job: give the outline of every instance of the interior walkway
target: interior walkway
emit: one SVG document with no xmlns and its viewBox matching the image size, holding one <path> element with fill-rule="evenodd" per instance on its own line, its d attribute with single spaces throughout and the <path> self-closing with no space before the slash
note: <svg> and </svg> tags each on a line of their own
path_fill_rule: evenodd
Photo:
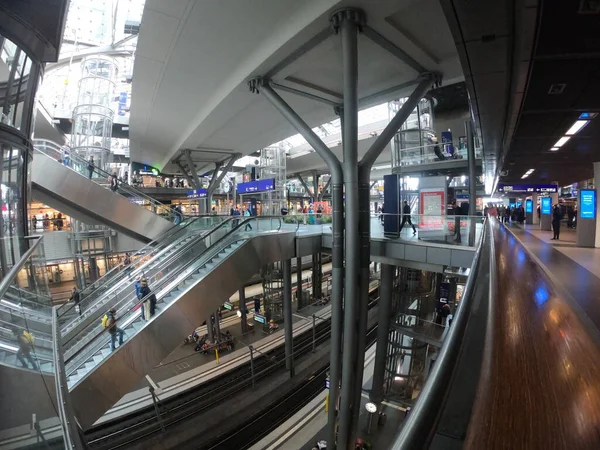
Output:
<svg viewBox="0 0 600 450">
<path fill-rule="evenodd" d="M 540 230 L 531 226 L 527 227 L 509 226 L 510 230 L 534 256 L 546 271 L 548 275 L 564 293 L 565 297 L 569 298 L 577 304 L 584 314 L 593 324 L 595 333 L 600 339 L 600 297 L 600 257 L 600 249 L 582 248 L 571 246 L 565 247 L 557 245 L 556 241 L 548 241 L 552 236 L 551 232 Z M 568 230 L 569 235 L 574 235 L 574 231 Z M 563 229 L 560 236 L 563 236 Z M 550 236 L 546 237 L 547 232 Z"/>
</svg>

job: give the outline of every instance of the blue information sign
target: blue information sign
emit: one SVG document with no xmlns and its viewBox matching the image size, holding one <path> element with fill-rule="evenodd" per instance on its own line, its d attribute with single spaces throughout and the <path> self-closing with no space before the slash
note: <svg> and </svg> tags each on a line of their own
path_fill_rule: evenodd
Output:
<svg viewBox="0 0 600 450">
<path fill-rule="evenodd" d="M 580 217 L 583 219 L 595 219 L 596 215 L 596 191 L 594 190 L 582 189 L 580 192 Z"/>
<path fill-rule="evenodd" d="M 207 190 L 205 189 L 198 189 L 194 190 L 188 190 L 187 193 L 187 198 L 191 199 L 198 198 L 206 198 L 207 196 Z"/>
<path fill-rule="evenodd" d="M 257 180 L 244 183 L 239 183 L 237 186 L 237 193 L 242 194 L 262 192 L 271 191 L 275 189 L 275 179 L 263 179 L 261 180 Z"/>
<path fill-rule="evenodd" d="M 528 213 L 533 213 L 533 201 L 531 200 L 526 200 L 525 212 Z"/>
<path fill-rule="evenodd" d="M 262 315 L 258 314 L 255 314 L 254 316 L 254 320 L 259 323 L 265 324 L 266 322 L 266 317 Z"/>
<path fill-rule="evenodd" d="M 541 200 L 541 214 L 548 215 L 552 214 L 552 209 L 551 198 L 549 197 L 543 197 Z"/>
<path fill-rule="evenodd" d="M 498 189 L 499 192 L 504 192 L 508 193 L 513 192 L 536 192 L 541 193 L 545 192 L 550 193 L 554 193 L 558 192 L 558 186 L 553 184 L 499 184 Z"/>
</svg>

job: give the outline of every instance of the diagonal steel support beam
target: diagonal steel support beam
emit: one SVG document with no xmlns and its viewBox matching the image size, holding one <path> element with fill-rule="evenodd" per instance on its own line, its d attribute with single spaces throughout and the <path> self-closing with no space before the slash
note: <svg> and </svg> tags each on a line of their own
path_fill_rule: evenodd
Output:
<svg viewBox="0 0 600 450">
<path fill-rule="evenodd" d="M 195 184 L 194 180 L 192 179 L 179 160 L 173 162 L 177 165 L 181 172 L 187 180 L 190 186 L 194 188 L 194 189 L 198 189 L 200 187 L 199 186 Z"/>
<path fill-rule="evenodd" d="M 191 153 L 189 150 L 185 150 L 183 153 L 185 157 L 188 164 L 189 170 L 193 179 L 194 183 L 197 187 L 198 188 L 200 188 L 201 184 L 201 183 L 196 170 L 195 165 L 191 157 Z"/>
<path fill-rule="evenodd" d="M 407 88 L 413 86 L 418 85 L 420 79 L 415 79 L 389 88 L 373 94 L 364 97 L 359 100 L 359 109 L 365 108 L 379 104 L 389 99 L 390 95 L 399 94 Z"/>
<path fill-rule="evenodd" d="M 421 76 L 421 80 L 413 92 L 408 99 L 380 134 L 359 163 L 359 168 L 363 168 L 367 170 L 367 178 L 372 167 L 374 163 L 386 146 L 389 143 L 421 99 L 433 84 L 439 83 L 440 77 L 438 74 L 430 73 L 426 73 Z"/>
<path fill-rule="evenodd" d="M 297 89 L 271 82 L 271 86 L 278 90 L 288 92 L 300 96 L 320 102 L 334 107 L 339 105 L 339 103 L 307 92 Z"/>
<path fill-rule="evenodd" d="M 384 49 L 399 59 L 420 74 L 428 71 L 424 67 L 408 54 L 386 38 L 368 26 L 363 26 L 363 34 Z"/>
<path fill-rule="evenodd" d="M 264 79 L 270 79 L 272 78 L 286 67 L 314 48 L 332 35 L 331 28 L 327 27 L 286 57 L 263 76 Z"/>
<path fill-rule="evenodd" d="M 306 190 L 310 197 L 314 199 L 314 195 L 310 188 L 309 188 L 307 184 L 303 178 L 300 174 L 297 174 L 297 177 Z"/>
<path fill-rule="evenodd" d="M 216 181 L 218 177 L 218 173 L 221 168 L 223 164 L 222 162 L 215 162 L 215 167 L 211 176 L 211 178 L 207 188 L 207 197 L 215 189 L 216 185 Z"/>
<path fill-rule="evenodd" d="M 330 186 L 332 178 L 330 177 L 329 179 L 323 188 L 321 197 L 326 193 Z"/>
<path fill-rule="evenodd" d="M 225 176 L 231 169 L 234 163 L 241 155 L 239 154 L 233 154 L 229 159 L 225 165 L 221 170 L 221 172 L 216 179 L 213 186 L 209 185 L 207 192 L 207 197 L 209 197 L 209 200 L 217 186 L 219 186 Z M 210 183 L 212 184 L 213 179 Z M 216 176 L 216 171 L 215 174 Z"/>
</svg>

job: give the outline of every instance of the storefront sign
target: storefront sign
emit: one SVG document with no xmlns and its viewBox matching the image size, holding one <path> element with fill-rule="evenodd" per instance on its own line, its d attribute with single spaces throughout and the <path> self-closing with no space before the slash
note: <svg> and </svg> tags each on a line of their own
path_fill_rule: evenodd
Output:
<svg viewBox="0 0 600 450">
<path fill-rule="evenodd" d="M 596 219 L 596 191 L 594 190 L 582 189 L 580 192 L 580 214 L 582 219 Z"/>
<path fill-rule="evenodd" d="M 233 310 L 233 304 L 229 302 L 225 302 L 223 305 L 224 308 L 230 311 Z"/>
</svg>

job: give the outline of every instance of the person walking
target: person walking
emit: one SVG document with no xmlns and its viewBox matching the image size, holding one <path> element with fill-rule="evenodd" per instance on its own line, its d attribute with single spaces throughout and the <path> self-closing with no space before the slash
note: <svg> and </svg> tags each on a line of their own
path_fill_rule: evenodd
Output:
<svg viewBox="0 0 600 450">
<path fill-rule="evenodd" d="M 142 304 L 142 316 L 144 320 L 149 321 L 153 314 L 150 297 L 151 291 L 149 287 L 146 279 L 145 278 L 141 280 L 140 285 L 139 300 L 144 299 L 144 302 Z"/>
<path fill-rule="evenodd" d="M 76 286 L 74 286 L 72 290 L 71 297 L 70 295 L 69 301 L 73 301 L 75 304 L 75 309 L 77 313 L 81 316 L 81 312 L 80 301 L 81 297 L 79 292 Z"/>
<path fill-rule="evenodd" d="M 24 368 L 28 368 L 27 360 L 31 364 L 33 370 L 38 370 L 37 365 L 31 353 L 33 349 L 34 338 L 32 334 L 25 330 L 21 330 L 18 328 L 14 328 L 13 332 L 17 340 L 19 346 L 19 350 L 17 352 L 17 358 L 21 363 Z"/>
<path fill-rule="evenodd" d="M 455 216 L 454 233 L 455 238 L 454 242 L 457 243 L 461 243 L 461 212 L 460 208 L 457 203 L 454 199 L 452 203 L 453 208 L 453 212 Z"/>
<path fill-rule="evenodd" d="M 244 207 L 243 217 L 250 217 L 251 215 L 250 210 L 246 207 Z M 249 221 L 248 221 L 245 226 L 244 231 L 252 230 L 252 227 Z"/>
<path fill-rule="evenodd" d="M 92 177 L 94 170 L 95 165 L 93 155 L 91 155 L 87 165 L 88 173 L 88 179 L 92 180 Z"/>
<path fill-rule="evenodd" d="M 114 351 L 116 347 L 116 341 L 118 335 L 119 343 L 120 347 L 123 343 L 124 331 L 117 326 L 117 310 L 113 308 L 109 310 L 106 316 L 106 320 L 103 319 L 105 329 L 107 329 L 110 335 L 111 339 L 111 351 Z"/>
<path fill-rule="evenodd" d="M 402 213 L 403 215 L 401 225 L 399 231 L 401 233 L 404 226 L 407 223 L 412 227 L 413 231 L 413 235 L 416 235 L 417 232 L 415 227 L 411 220 L 411 210 L 410 206 L 406 200 L 405 199 L 404 204 L 402 209 Z"/>
<path fill-rule="evenodd" d="M 559 205 L 555 204 L 552 211 L 552 225 L 554 237 L 550 240 L 559 240 L 560 230 L 561 211 Z"/>
</svg>

